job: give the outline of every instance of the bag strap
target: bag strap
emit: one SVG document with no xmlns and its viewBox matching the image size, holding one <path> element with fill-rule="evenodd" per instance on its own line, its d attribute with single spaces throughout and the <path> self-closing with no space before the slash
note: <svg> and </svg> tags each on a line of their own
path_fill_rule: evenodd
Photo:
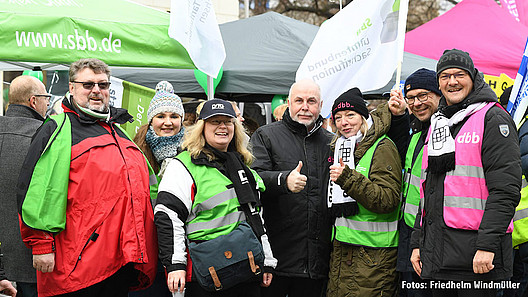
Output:
<svg viewBox="0 0 528 297">
<path fill-rule="evenodd" d="M 246 220 L 255 234 L 260 243 L 261 241 L 261 236 L 265 234 L 265 230 L 258 209 L 249 204 L 244 204 L 240 207 L 244 213 L 246 217 Z"/>
<path fill-rule="evenodd" d="M 214 268 L 212 265 L 209 269 L 208 269 L 213 281 L 215 286 L 215 290 L 218 291 L 222 290 L 223 288 L 223 287 Z"/>
</svg>

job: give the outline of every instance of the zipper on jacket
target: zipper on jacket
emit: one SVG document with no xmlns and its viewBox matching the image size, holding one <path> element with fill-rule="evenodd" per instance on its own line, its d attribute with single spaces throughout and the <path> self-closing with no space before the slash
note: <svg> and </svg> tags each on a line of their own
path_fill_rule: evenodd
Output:
<svg viewBox="0 0 528 297">
<path fill-rule="evenodd" d="M 85 248 L 86 248 L 90 241 L 91 241 L 95 242 L 97 239 L 99 235 L 100 234 L 97 234 L 95 230 L 93 232 L 88 239 L 84 245 L 80 253 L 72 270 L 70 273 L 70 275 L 75 271 L 76 267 L 82 258 L 82 254 Z"/>
<path fill-rule="evenodd" d="M 114 128 L 110 122 L 108 125 L 111 132 L 111 134 L 114 139 L 114 140 L 122 158 L 124 164 L 127 166 L 127 163 L 122 149 L 116 136 L 116 133 Z M 133 213 L 134 211 L 134 201 L 132 195 L 132 185 L 130 179 L 129 172 L 130 171 L 126 170 L 128 185 L 129 183 L 130 193 L 130 200 Z M 141 249 L 141 241 L 138 234 L 137 230 L 136 228 L 136 233 L 135 231 L 137 241 L 139 246 L 139 249 Z M 143 256 L 143 252 L 141 252 L 140 261 L 141 262 L 142 262 Z"/>
</svg>

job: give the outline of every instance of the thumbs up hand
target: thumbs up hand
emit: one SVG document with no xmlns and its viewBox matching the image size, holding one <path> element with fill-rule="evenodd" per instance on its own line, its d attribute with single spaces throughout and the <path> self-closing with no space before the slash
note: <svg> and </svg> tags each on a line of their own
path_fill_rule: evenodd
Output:
<svg viewBox="0 0 528 297">
<path fill-rule="evenodd" d="M 339 164 L 333 165 L 330 166 L 330 179 L 334 182 L 338 179 L 342 172 L 345 167 L 345 165 L 343 162 L 342 158 L 339 159 Z"/>
<path fill-rule="evenodd" d="M 304 175 L 300 173 L 303 165 L 302 160 L 301 162 L 300 160 L 298 165 L 295 169 L 290 172 L 287 178 L 287 186 L 290 191 L 294 193 L 297 193 L 304 189 L 305 185 L 306 185 L 307 177 Z"/>
</svg>

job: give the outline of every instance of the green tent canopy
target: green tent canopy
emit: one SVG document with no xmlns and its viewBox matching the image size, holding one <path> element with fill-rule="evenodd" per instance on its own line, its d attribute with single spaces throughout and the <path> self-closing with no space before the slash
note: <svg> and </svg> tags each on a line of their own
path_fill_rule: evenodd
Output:
<svg viewBox="0 0 528 297">
<path fill-rule="evenodd" d="M 68 64 L 82 58 L 98 58 L 113 66 L 121 66 L 192 69 L 195 67 L 187 52 L 179 43 L 168 36 L 169 17 L 168 13 L 123 0 L 64 0 L 60 1 L 42 0 L 0 0 L 0 61 L 34 62 Z"/>
</svg>

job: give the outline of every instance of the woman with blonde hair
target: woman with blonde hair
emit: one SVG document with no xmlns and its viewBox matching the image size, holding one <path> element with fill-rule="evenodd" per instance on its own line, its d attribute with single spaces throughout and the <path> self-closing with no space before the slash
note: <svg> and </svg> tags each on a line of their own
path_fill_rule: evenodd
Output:
<svg viewBox="0 0 528 297">
<path fill-rule="evenodd" d="M 377 110 L 369 114 L 362 95 L 359 89 L 354 88 L 339 96 L 335 101 L 332 108 L 332 120 L 338 130 L 331 144 L 334 151 L 333 164 L 330 168 L 330 177 L 328 197 L 328 203 L 331 212 L 335 218 L 333 248 L 331 255 L 327 297 L 345 296 L 395 296 L 397 289 L 396 259 L 397 259 L 399 199 L 402 173 L 400 158 L 395 145 L 386 135 L 390 127 L 391 115 L 386 105 L 379 106 Z"/>
<path fill-rule="evenodd" d="M 258 211 L 260 204 L 259 191 L 264 191 L 264 185 L 260 177 L 248 167 L 254 158 L 247 148 L 247 138 L 231 104 L 225 100 L 214 99 L 205 102 L 199 114 L 198 120 L 194 126 L 188 128 L 182 144 L 183 151 L 168 164 L 159 187 L 158 200 L 155 209 L 155 222 L 157 226 L 160 258 L 168 273 L 168 287 L 173 292 L 182 292 L 186 286 L 186 296 L 260 296 L 260 285 L 269 287 L 272 277 L 271 271 L 276 266 L 277 260 L 273 257 L 261 217 Z M 190 257 L 191 263 L 186 263 Z"/>
</svg>

